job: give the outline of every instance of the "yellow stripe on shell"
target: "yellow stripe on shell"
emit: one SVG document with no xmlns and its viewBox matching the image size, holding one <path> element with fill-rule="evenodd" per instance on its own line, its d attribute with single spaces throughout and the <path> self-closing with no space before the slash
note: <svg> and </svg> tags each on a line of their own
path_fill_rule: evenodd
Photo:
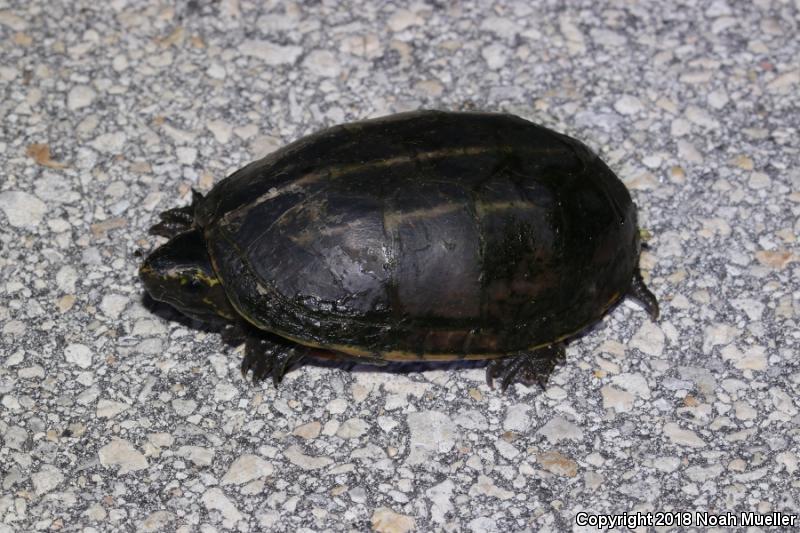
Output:
<svg viewBox="0 0 800 533">
<path fill-rule="evenodd" d="M 251 202 L 230 211 L 223 216 L 223 223 L 233 218 L 242 216 L 254 207 L 287 193 L 300 192 L 304 186 L 318 182 L 324 179 L 334 179 L 363 170 L 372 170 L 419 161 L 433 160 L 455 155 L 475 155 L 492 152 L 504 153 L 509 151 L 511 147 L 501 146 L 475 146 L 471 147 L 453 147 L 382 159 L 376 159 L 372 161 L 334 165 L 304 175 L 292 182 L 278 187 L 273 187 Z M 541 149 L 519 148 L 521 151 L 538 153 L 560 151 L 549 148 Z"/>
</svg>

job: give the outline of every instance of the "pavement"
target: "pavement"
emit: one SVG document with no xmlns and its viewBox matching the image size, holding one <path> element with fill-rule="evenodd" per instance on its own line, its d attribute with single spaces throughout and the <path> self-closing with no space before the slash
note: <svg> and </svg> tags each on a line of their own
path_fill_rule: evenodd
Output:
<svg viewBox="0 0 800 533">
<path fill-rule="evenodd" d="M 666 525 L 656 531 L 696 529 L 702 517 L 796 516 L 800 507 L 800 247 L 800 160 L 797 141 L 800 112 L 800 2 L 788 0 L 685 2 L 408 2 L 251 2 L 234 0 L 173 2 L 57 2 L 0 0 L 0 484 L 0 532 L 21 531 L 590 531 L 601 515 L 649 513 Z M 337 123 L 419 108 L 508 111 L 579 138 L 599 153 L 627 184 L 639 208 L 640 223 L 650 236 L 641 266 L 663 309 L 656 324 L 632 301 L 618 306 L 594 329 L 572 343 L 545 390 L 516 384 L 505 393 L 487 388 L 481 363 L 380 370 L 320 364 L 294 370 L 277 391 L 269 382 L 253 386 L 239 375 L 241 352 L 172 313 L 146 305 L 137 275 L 138 250 L 148 251 L 161 241 L 146 234 L 160 211 L 189 202 L 191 187 L 204 192 L 232 171 L 294 139 Z"/>
</svg>

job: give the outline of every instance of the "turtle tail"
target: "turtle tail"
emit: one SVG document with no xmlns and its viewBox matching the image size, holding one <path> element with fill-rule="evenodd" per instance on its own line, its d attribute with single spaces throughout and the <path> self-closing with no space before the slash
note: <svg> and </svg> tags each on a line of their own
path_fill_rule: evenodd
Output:
<svg viewBox="0 0 800 533">
<path fill-rule="evenodd" d="M 648 313 L 653 321 L 657 321 L 660 313 L 658 301 L 653 293 L 646 286 L 639 270 L 638 266 L 634 273 L 630 288 L 627 295 L 638 301 Z"/>
</svg>

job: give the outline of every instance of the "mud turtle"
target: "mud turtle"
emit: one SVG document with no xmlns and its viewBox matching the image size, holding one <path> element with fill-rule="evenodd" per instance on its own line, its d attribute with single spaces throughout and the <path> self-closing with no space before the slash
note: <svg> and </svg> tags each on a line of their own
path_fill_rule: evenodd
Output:
<svg viewBox="0 0 800 533">
<path fill-rule="evenodd" d="M 514 381 L 543 383 L 564 354 L 564 342 L 599 319 L 623 296 L 636 297 L 655 320 L 658 303 L 643 283 L 638 267 L 640 244 L 635 207 L 625 186 L 597 156 L 579 141 L 508 114 L 421 111 L 336 126 L 301 139 L 233 173 L 203 197 L 196 193 L 191 206 L 167 210 L 150 232 L 172 239 L 146 257 L 139 274 L 152 298 L 169 303 L 184 314 L 203 320 L 220 319 L 241 326 L 246 344 L 242 373 L 252 370 L 255 380 L 271 375 L 277 385 L 288 367 L 320 349 L 372 364 L 392 361 L 488 359 L 487 380 L 499 377 L 504 388 Z"/>
</svg>

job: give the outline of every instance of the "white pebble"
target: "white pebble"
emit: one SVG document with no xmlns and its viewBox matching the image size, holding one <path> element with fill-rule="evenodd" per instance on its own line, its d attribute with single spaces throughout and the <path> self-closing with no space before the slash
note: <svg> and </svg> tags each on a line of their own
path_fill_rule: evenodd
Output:
<svg viewBox="0 0 800 533">
<path fill-rule="evenodd" d="M 480 26 L 481 30 L 492 32 L 500 38 L 509 39 L 514 39 L 515 34 L 519 33 L 520 29 L 519 25 L 511 19 L 494 16 L 490 16 L 482 21 Z"/>
<path fill-rule="evenodd" d="M 680 158 L 686 161 L 697 164 L 703 164 L 704 159 L 701 153 L 697 150 L 693 144 L 683 139 L 679 139 L 677 145 Z"/>
<path fill-rule="evenodd" d="M 731 303 L 733 307 L 744 312 L 751 321 L 756 321 L 761 319 L 765 306 L 762 302 L 749 298 L 739 298 L 737 299 L 732 299 Z"/>
<path fill-rule="evenodd" d="M 212 63 L 209 67 L 206 72 L 208 76 L 214 79 L 221 80 L 226 77 L 226 72 L 225 68 L 222 64 L 218 63 Z"/>
<path fill-rule="evenodd" d="M 488 67 L 493 70 L 498 70 L 505 66 L 508 59 L 506 47 L 499 43 L 494 43 L 482 49 L 482 56 L 487 63 Z"/>
<path fill-rule="evenodd" d="M 239 485 L 247 483 L 255 479 L 271 475 L 274 471 L 272 464 L 258 456 L 251 454 L 244 454 L 233 462 L 224 476 L 221 481 L 222 485 L 236 484 Z"/>
<path fill-rule="evenodd" d="M 304 67 L 314 74 L 324 77 L 335 77 L 339 75 L 341 71 L 341 67 L 336 57 L 332 52 L 325 50 L 315 50 L 308 54 L 302 63 Z"/>
<path fill-rule="evenodd" d="M 127 69 L 129 64 L 127 57 L 123 54 L 118 54 L 113 58 L 112 63 L 112 68 L 117 72 L 121 72 Z"/>
<path fill-rule="evenodd" d="M 509 431 L 526 432 L 530 427 L 531 422 L 527 412 L 531 409 L 530 405 L 524 404 L 513 404 L 507 408 L 505 418 L 503 424 L 503 429 Z"/>
<path fill-rule="evenodd" d="M 457 430 L 455 423 L 444 413 L 437 411 L 425 411 L 408 414 L 407 421 L 410 432 L 409 446 L 410 452 L 406 460 L 408 465 L 416 465 L 425 463 L 431 455 L 447 452 L 455 445 Z"/>
<path fill-rule="evenodd" d="M 716 323 L 706 327 L 704 331 L 703 350 L 703 354 L 709 355 L 714 346 L 723 346 L 728 344 L 740 335 L 740 331 L 735 327 L 721 323 Z"/>
<path fill-rule="evenodd" d="M 642 163 L 647 167 L 651 169 L 658 169 L 661 165 L 663 161 L 662 157 L 658 155 L 651 155 L 643 158 Z"/>
<path fill-rule="evenodd" d="M 14 12 L 16 11 L 21 14 L 23 13 L 16 9 L 11 9 L 5 10 L 0 11 L 0 26 L 6 26 L 12 29 L 12 30 L 20 32 L 27 28 L 28 24 L 25 18 L 19 16 Z"/>
<path fill-rule="evenodd" d="M 69 109 L 74 111 L 91 105 L 97 94 L 91 87 L 84 85 L 79 85 L 74 87 L 68 92 L 67 103 Z"/>
<path fill-rule="evenodd" d="M 46 211 L 46 205 L 41 200 L 29 193 L 21 191 L 5 191 L 0 193 L 0 208 L 5 214 L 10 225 L 16 227 L 24 227 L 31 228 L 37 226 L 41 221 Z"/>
<path fill-rule="evenodd" d="M 56 283 L 60 291 L 67 293 L 73 293 L 75 290 L 75 285 L 78 279 L 78 274 L 74 267 L 67 265 L 60 268 L 56 275 Z"/>
<path fill-rule="evenodd" d="M 704 441 L 693 431 L 682 428 L 675 423 L 670 422 L 664 425 L 663 432 L 672 442 L 678 445 L 698 448 L 706 445 Z"/>
<path fill-rule="evenodd" d="M 184 165 L 191 165 L 195 162 L 197 155 L 197 149 L 190 147 L 178 147 L 176 150 L 176 155 L 180 163 Z"/>
<path fill-rule="evenodd" d="M 613 409 L 617 412 L 627 412 L 632 410 L 634 403 L 634 396 L 630 393 L 611 386 L 605 386 L 601 388 L 601 393 L 603 401 L 603 407 L 606 409 Z"/>
<path fill-rule="evenodd" d="M 395 32 L 399 32 L 409 27 L 421 24 L 422 20 L 414 13 L 405 9 L 399 9 L 392 15 L 388 21 L 388 25 L 391 30 Z"/>
<path fill-rule="evenodd" d="M 800 84 L 800 70 L 794 70 L 781 74 L 767 84 L 767 90 L 772 93 L 785 93 L 790 91 L 795 84 Z"/>
<path fill-rule="evenodd" d="M 254 158 L 261 158 L 278 149 L 281 145 L 281 140 L 269 135 L 262 135 L 264 134 L 255 136 L 249 144 L 249 149 Z"/>
<path fill-rule="evenodd" d="M 545 437 L 551 444 L 555 444 L 562 440 L 572 440 L 579 441 L 583 439 L 583 432 L 580 427 L 560 416 L 555 416 L 537 431 L 537 435 Z"/>
<path fill-rule="evenodd" d="M 432 503 L 431 510 L 431 518 L 435 523 L 444 524 L 449 513 L 453 511 L 452 496 L 455 486 L 454 482 L 446 478 L 443 482 L 426 490 L 425 494 Z"/>
<path fill-rule="evenodd" d="M 103 399 L 103 400 L 98 401 L 96 412 L 96 416 L 100 418 L 112 418 L 118 414 L 130 408 L 130 405 L 126 403 Z"/>
<path fill-rule="evenodd" d="M 505 440 L 500 438 L 495 441 L 495 446 L 499 454 L 506 459 L 511 460 L 518 456 L 520 452 L 517 448 Z"/>
<path fill-rule="evenodd" d="M 643 106 L 641 102 L 637 97 L 630 95 L 623 95 L 614 103 L 614 109 L 621 114 L 626 115 L 633 115 L 643 111 Z"/>
<path fill-rule="evenodd" d="M 229 124 L 221 120 L 211 120 L 206 124 L 208 129 L 214 136 L 217 141 L 222 144 L 226 144 L 230 140 L 232 133 L 232 126 Z"/>
<path fill-rule="evenodd" d="M 187 459 L 197 466 L 207 466 L 212 463 L 214 455 L 214 451 L 213 449 L 200 446 L 181 446 L 175 452 L 177 456 Z"/>
<path fill-rule="evenodd" d="M 754 189 L 761 189 L 769 187 L 771 183 L 771 179 L 766 173 L 760 172 L 753 172 L 748 182 L 749 186 Z"/>
<path fill-rule="evenodd" d="M 569 52 L 573 55 L 581 54 L 585 52 L 585 39 L 578 26 L 570 18 L 568 14 L 564 13 L 559 18 L 559 29 L 566 39 Z"/>
<path fill-rule="evenodd" d="M 377 421 L 379 426 L 384 432 L 388 433 L 392 431 L 399 423 L 393 418 L 388 416 L 378 416 Z"/>
<path fill-rule="evenodd" d="M 114 154 L 115 153 L 119 153 L 123 148 L 127 139 L 126 134 L 122 132 L 113 132 L 111 133 L 106 133 L 99 136 L 90 143 L 92 147 L 101 152 Z"/>
<path fill-rule="evenodd" d="M 710 106 L 715 109 L 721 109 L 729 102 L 729 98 L 727 94 L 724 89 L 719 89 L 708 93 L 707 100 Z"/>
<path fill-rule="evenodd" d="M 296 46 L 282 46 L 267 41 L 247 40 L 240 47 L 240 51 L 245 55 L 258 58 L 264 61 L 267 65 L 274 66 L 294 63 L 303 51 L 302 47 Z"/>
<path fill-rule="evenodd" d="M 514 493 L 496 485 L 492 479 L 485 475 L 479 475 L 476 483 L 470 488 L 468 493 L 470 497 L 483 496 L 487 496 L 504 500 L 511 499 L 514 495 Z"/>
<path fill-rule="evenodd" d="M 782 452 L 776 455 L 776 462 L 783 465 L 783 466 L 789 474 L 794 474 L 794 472 L 798 470 L 798 458 L 796 454 L 790 451 L 788 452 Z"/>
<path fill-rule="evenodd" d="M 74 343 L 67 346 L 64 351 L 65 358 L 67 362 L 78 366 L 82 368 L 87 368 L 91 366 L 92 362 L 92 353 L 89 347 L 83 344 Z"/>
<path fill-rule="evenodd" d="M 314 470 L 327 467 L 335 461 L 328 457 L 315 457 L 304 454 L 299 446 L 293 445 L 286 449 L 284 456 L 292 463 L 305 470 Z"/>
<path fill-rule="evenodd" d="M 338 436 L 345 439 L 350 439 L 357 438 L 363 435 L 368 431 L 370 426 L 365 420 L 358 418 L 350 418 L 341 424 L 336 434 Z"/>
<path fill-rule="evenodd" d="M 223 526 L 227 529 L 232 528 L 237 522 L 243 518 L 242 514 L 238 510 L 233 503 L 223 492 L 219 487 L 212 487 L 205 491 L 202 497 L 202 501 L 205 507 L 210 511 L 219 511 L 223 518 Z"/>
<path fill-rule="evenodd" d="M 223 382 L 216 385 L 214 389 L 214 400 L 217 402 L 227 402 L 232 400 L 239 394 L 239 389 L 232 384 L 227 382 Z"/>
<path fill-rule="evenodd" d="M 148 464 L 146 457 L 133 446 L 129 441 L 122 439 L 113 439 L 110 443 L 100 448 L 98 454 L 101 465 L 108 467 L 113 466 L 120 466 L 118 475 L 123 475 L 131 472 L 147 468 Z"/>
<path fill-rule="evenodd" d="M 178 416 L 183 417 L 189 416 L 195 410 L 197 405 L 195 401 L 190 399 L 188 400 L 179 399 L 175 399 L 170 403 Z"/>
<path fill-rule="evenodd" d="M 332 414 L 340 414 L 345 412 L 348 406 L 348 402 L 341 398 L 337 398 L 332 400 L 327 404 L 326 409 L 328 411 Z"/>
<path fill-rule="evenodd" d="M 52 465 L 47 464 L 42 466 L 42 468 L 31 476 L 35 494 L 39 496 L 51 491 L 59 485 L 64 480 L 64 476 L 58 468 Z"/>
<path fill-rule="evenodd" d="M 666 456 L 664 457 L 659 457 L 653 460 L 653 467 L 664 472 L 673 472 L 680 466 L 681 460 L 677 457 Z"/>
<path fill-rule="evenodd" d="M 678 137 L 686 135 L 691 132 L 691 126 L 690 122 L 682 118 L 678 118 L 673 120 L 671 124 L 671 136 Z"/>
<path fill-rule="evenodd" d="M 24 356 L 25 352 L 21 348 L 12 354 L 6 359 L 5 364 L 6 367 L 12 367 L 20 363 L 24 360 Z"/>
<path fill-rule="evenodd" d="M 685 112 L 686 118 L 693 123 L 706 128 L 716 128 L 720 124 L 706 111 L 696 106 L 689 105 Z"/>
<path fill-rule="evenodd" d="M 662 330 L 655 324 L 649 321 L 645 321 L 630 342 L 630 347 L 638 349 L 649 356 L 660 357 L 663 351 L 665 342 L 665 336 Z"/>
<path fill-rule="evenodd" d="M 119 294 L 110 294 L 104 296 L 100 304 L 101 311 L 108 317 L 112 319 L 117 319 L 128 304 L 129 298 Z"/>
<path fill-rule="evenodd" d="M 612 378 L 612 382 L 623 389 L 634 394 L 639 397 L 649 399 L 651 395 L 651 392 L 646 380 L 643 375 L 636 373 L 622 373 Z"/>
</svg>

